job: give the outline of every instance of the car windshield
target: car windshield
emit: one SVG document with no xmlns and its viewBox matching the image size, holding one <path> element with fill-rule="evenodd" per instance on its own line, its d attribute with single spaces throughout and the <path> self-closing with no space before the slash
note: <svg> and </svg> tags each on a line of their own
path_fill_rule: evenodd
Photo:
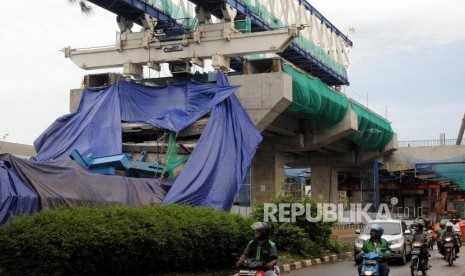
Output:
<svg viewBox="0 0 465 276">
<path fill-rule="evenodd" d="M 376 223 L 377 224 L 384 228 L 384 235 L 397 235 L 401 234 L 401 230 L 400 223 L 394 222 L 383 222 L 379 223 Z M 370 223 L 364 228 L 363 233 L 369 235 L 371 230 L 371 226 L 375 223 Z"/>
</svg>

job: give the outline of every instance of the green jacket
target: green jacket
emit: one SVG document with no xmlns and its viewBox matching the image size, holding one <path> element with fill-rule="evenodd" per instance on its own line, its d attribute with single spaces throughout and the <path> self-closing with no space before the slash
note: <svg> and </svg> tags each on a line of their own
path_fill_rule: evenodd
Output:
<svg viewBox="0 0 465 276">
<path fill-rule="evenodd" d="M 441 236 L 445 229 L 439 228 L 436 230 L 436 234 L 440 236 Z"/>
<path fill-rule="evenodd" d="M 381 238 L 379 243 L 375 245 L 371 240 L 371 239 L 365 242 L 362 248 L 361 252 L 362 256 L 363 254 L 373 252 L 380 253 L 381 257 L 388 258 L 392 256 L 389 246 L 386 240 Z"/>
</svg>

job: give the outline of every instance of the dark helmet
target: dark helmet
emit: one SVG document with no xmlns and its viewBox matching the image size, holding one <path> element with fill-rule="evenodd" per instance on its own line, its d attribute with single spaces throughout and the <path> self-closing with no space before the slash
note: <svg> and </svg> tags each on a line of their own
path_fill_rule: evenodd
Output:
<svg viewBox="0 0 465 276">
<path fill-rule="evenodd" d="M 414 226 L 418 227 L 421 232 L 423 229 L 423 224 L 419 223 L 416 223 Z"/>
<path fill-rule="evenodd" d="M 381 226 L 377 224 L 373 224 L 370 229 L 372 230 L 370 231 L 374 231 L 380 238 L 384 232 L 384 230 Z"/>
<path fill-rule="evenodd" d="M 256 231 L 259 231 L 262 235 L 262 237 L 269 237 L 271 233 L 271 228 L 267 223 L 263 222 L 255 222 L 255 223 L 251 225 L 251 228 Z"/>
<path fill-rule="evenodd" d="M 454 230 L 453 229 L 453 225 L 454 227 L 453 223 L 449 222 L 447 222 L 446 225 L 446 229 L 450 231 Z"/>
</svg>

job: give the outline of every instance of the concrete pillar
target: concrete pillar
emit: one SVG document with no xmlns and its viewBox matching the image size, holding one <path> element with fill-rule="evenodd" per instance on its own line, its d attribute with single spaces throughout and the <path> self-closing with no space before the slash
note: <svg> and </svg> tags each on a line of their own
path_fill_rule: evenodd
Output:
<svg viewBox="0 0 465 276">
<path fill-rule="evenodd" d="M 336 167 L 330 166 L 311 166 L 311 178 L 312 198 L 318 202 L 327 203 L 338 203 L 338 171 Z"/>
<path fill-rule="evenodd" d="M 266 202 L 280 194 L 282 184 L 284 181 L 284 164 L 285 158 L 283 153 L 273 150 L 268 150 L 258 149 L 252 163 L 252 172 L 251 195 L 251 202 Z"/>
</svg>

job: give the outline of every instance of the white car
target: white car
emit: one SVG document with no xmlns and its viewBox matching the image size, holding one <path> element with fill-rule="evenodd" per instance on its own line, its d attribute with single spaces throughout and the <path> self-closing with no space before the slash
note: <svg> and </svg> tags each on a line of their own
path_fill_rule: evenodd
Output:
<svg viewBox="0 0 465 276">
<path fill-rule="evenodd" d="M 407 260 L 407 256 L 409 256 L 411 252 L 411 249 L 407 242 L 412 239 L 412 233 L 407 227 L 406 223 L 401 220 L 394 220 L 390 219 L 388 220 L 373 220 L 367 223 L 363 230 L 357 229 L 356 233 L 360 235 L 355 239 L 354 250 L 354 257 L 358 255 L 362 248 L 365 241 L 369 240 L 370 236 L 371 227 L 373 224 L 377 224 L 384 228 L 384 232 L 382 238 L 388 242 L 392 255 L 391 259 L 398 259 L 401 264 L 405 264 Z M 359 263 L 358 259 L 355 259 L 356 263 Z"/>
</svg>

